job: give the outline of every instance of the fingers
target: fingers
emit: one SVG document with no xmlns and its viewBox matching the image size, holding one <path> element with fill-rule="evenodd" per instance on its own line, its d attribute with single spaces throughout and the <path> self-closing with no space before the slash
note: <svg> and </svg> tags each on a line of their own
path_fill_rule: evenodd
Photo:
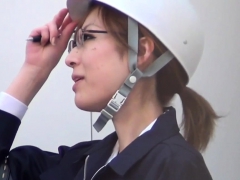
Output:
<svg viewBox="0 0 240 180">
<path fill-rule="evenodd" d="M 63 44 L 64 48 L 66 46 L 74 30 L 77 26 L 77 22 L 73 22 L 68 13 L 68 11 L 60 11 L 58 15 L 54 17 L 55 25 L 56 23 L 59 30 L 60 33 L 61 31 L 61 37 L 57 40 L 62 42 L 60 43 Z M 64 20 L 63 17 L 63 16 L 65 16 Z"/>
<path fill-rule="evenodd" d="M 40 44 L 43 46 L 45 46 L 49 41 L 50 36 L 49 29 L 47 25 L 46 25 L 44 26 L 43 26 L 34 30 L 30 33 L 30 37 L 38 36 L 41 35 L 41 40 Z"/>
<path fill-rule="evenodd" d="M 30 35 L 31 36 L 36 36 L 40 35 L 42 36 L 41 40 L 41 44 L 42 46 L 46 46 L 49 42 L 53 45 L 56 45 L 57 41 L 63 41 L 63 42 L 65 45 L 70 38 L 74 30 L 77 25 L 77 23 L 73 22 L 68 14 L 68 10 L 66 9 L 62 9 L 54 18 L 53 20 L 44 26 L 41 27 L 34 30 Z"/>
<path fill-rule="evenodd" d="M 55 22 L 57 26 L 58 30 L 62 25 L 64 20 L 68 13 L 68 9 L 64 8 L 65 9 L 60 10 L 58 14 L 54 17 L 53 22 Z"/>
<path fill-rule="evenodd" d="M 58 37 L 60 37 L 61 34 L 62 36 L 62 32 L 71 22 L 72 24 L 72 21 L 69 15 L 63 20 L 63 21 L 59 29 L 58 25 L 59 27 L 59 24 L 57 24 L 54 22 L 51 23 L 47 26 L 49 26 L 50 34 L 50 40 L 53 45 L 55 45 Z M 71 34 L 73 31 L 72 29 Z"/>
<path fill-rule="evenodd" d="M 52 45 L 56 45 L 56 42 L 58 38 L 60 35 L 60 33 L 58 29 L 56 24 L 54 22 L 50 22 L 52 23 L 47 24 L 49 31 L 49 38 L 51 39 L 49 39 Z"/>
<path fill-rule="evenodd" d="M 77 26 L 78 24 L 75 22 L 71 22 L 67 24 L 65 28 L 61 30 L 62 32 L 60 40 L 64 43 L 63 44 L 67 45 L 68 42 L 74 30 Z"/>
<path fill-rule="evenodd" d="M 70 17 L 71 16 L 67 16 L 63 21 L 59 29 L 59 25 L 53 21 L 51 22 L 47 25 L 49 29 L 50 35 L 50 41 L 52 45 L 57 45 L 55 44 L 59 42 L 57 41 L 61 41 L 60 44 L 64 44 L 62 45 L 65 46 L 70 38 L 73 32 L 77 25 L 77 23 L 72 21 Z"/>
<path fill-rule="evenodd" d="M 64 28 L 65 30 L 65 28 L 68 24 L 72 22 L 72 20 L 69 15 L 64 19 L 64 20 L 60 28 L 61 32 Z"/>
<path fill-rule="evenodd" d="M 61 33 L 61 31 L 59 30 L 63 23 L 64 22 L 66 23 L 64 24 L 71 22 L 71 19 L 66 22 L 64 19 L 65 19 L 68 13 L 68 9 L 65 8 L 59 11 L 59 12 L 50 23 L 47 24 L 48 28 L 49 26 L 50 37 L 50 41 L 52 45 L 56 45 L 56 42 Z"/>
<path fill-rule="evenodd" d="M 44 26 L 41 32 L 41 37 L 42 35 L 41 41 L 41 45 L 44 46 L 49 42 L 50 35 L 49 30 L 47 26 Z"/>
</svg>

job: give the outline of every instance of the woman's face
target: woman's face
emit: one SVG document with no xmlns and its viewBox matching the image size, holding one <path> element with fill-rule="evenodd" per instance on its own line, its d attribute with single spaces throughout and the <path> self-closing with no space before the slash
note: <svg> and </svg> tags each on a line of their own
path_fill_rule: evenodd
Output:
<svg viewBox="0 0 240 180">
<path fill-rule="evenodd" d="M 75 93 L 75 103 L 77 107 L 83 110 L 90 111 L 99 111 L 105 107 L 113 95 L 119 88 L 127 77 L 129 73 L 128 64 L 127 52 L 122 55 L 117 48 L 116 40 L 110 34 L 98 33 L 87 33 L 83 46 L 74 48 L 71 52 L 66 59 L 66 63 L 68 66 L 73 68 L 73 72 L 72 77 L 75 82 L 73 89 Z M 106 31 L 102 21 L 98 14 L 98 10 L 94 9 L 89 15 L 86 19 L 81 29 L 90 30 Z"/>
</svg>

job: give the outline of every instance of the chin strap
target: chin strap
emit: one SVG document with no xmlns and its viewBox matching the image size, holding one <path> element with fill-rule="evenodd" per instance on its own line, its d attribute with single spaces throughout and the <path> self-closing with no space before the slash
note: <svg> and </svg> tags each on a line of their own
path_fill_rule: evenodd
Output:
<svg viewBox="0 0 240 180">
<path fill-rule="evenodd" d="M 137 67 L 138 45 L 138 23 L 129 17 L 128 20 L 128 35 L 129 53 L 128 51 L 129 57 L 129 68 L 131 73 L 124 82 L 124 83 L 120 88 L 113 96 L 112 98 L 107 105 L 101 112 L 101 114 L 97 120 L 93 125 L 96 130 L 96 131 L 100 132 L 104 127 L 108 121 L 114 117 L 114 116 L 119 110 L 124 103 L 128 96 L 138 80 L 143 77 L 151 77 L 167 64 L 169 62 L 175 57 L 168 51 L 163 54 L 152 63 L 144 72 L 140 71 Z"/>
</svg>

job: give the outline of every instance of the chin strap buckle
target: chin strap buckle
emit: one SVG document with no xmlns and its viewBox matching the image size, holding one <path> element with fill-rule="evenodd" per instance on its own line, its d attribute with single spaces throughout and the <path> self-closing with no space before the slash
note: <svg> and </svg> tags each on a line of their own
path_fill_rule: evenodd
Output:
<svg viewBox="0 0 240 180">
<path fill-rule="evenodd" d="M 126 99 L 126 97 L 119 92 L 119 89 L 113 96 L 111 100 L 110 101 L 107 106 L 116 113 L 117 111 L 118 113 L 118 111 L 124 103 Z"/>
<path fill-rule="evenodd" d="M 121 87 L 112 97 L 112 98 L 107 105 L 101 112 L 101 114 L 93 126 L 98 132 L 102 130 L 102 129 L 107 123 L 110 119 L 113 119 L 113 117 L 120 109 L 124 103 L 128 96 L 131 91 L 138 80 L 143 76 L 142 72 L 138 69 L 136 68 L 128 77 L 125 81 L 123 85 Z"/>
<path fill-rule="evenodd" d="M 114 114 L 118 112 L 121 107 L 124 103 L 127 97 L 120 93 L 119 89 L 113 96 L 112 98 L 107 105 L 106 108 L 101 111 L 101 114 L 99 118 L 93 126 L 98 132 L 102 130 L 102 129 L 106 124 L 108 121 L 109 120 L 113 118 Z"/>
</svg>

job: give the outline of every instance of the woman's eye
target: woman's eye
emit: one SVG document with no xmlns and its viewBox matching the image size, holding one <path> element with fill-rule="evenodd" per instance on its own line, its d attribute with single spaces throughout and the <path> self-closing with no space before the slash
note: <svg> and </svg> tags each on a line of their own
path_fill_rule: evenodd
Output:
<svg viewBox="0 0 240 180">
<path fill-rule="evenodd" d="M 83 34 L 83 40 L 84 42 L 88 40 L 94 39 L 95 37 L 93 35 L 89 34 Z"/>
</svg>

